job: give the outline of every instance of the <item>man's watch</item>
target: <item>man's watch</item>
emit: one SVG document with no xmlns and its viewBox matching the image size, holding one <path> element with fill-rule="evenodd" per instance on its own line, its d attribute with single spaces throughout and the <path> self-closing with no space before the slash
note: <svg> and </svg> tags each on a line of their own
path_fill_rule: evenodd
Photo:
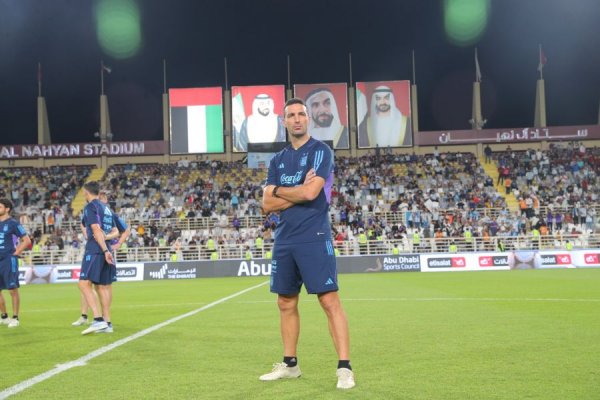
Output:
<svg viewBox="0 0 600 400">
<path fill-rule="evenodd" d="M 105 248 L 104 253 L 109 252 L 110 252 L 107 248 L 106 250 Z"/>
<path fill-rule="evenodd" d="M 280 186 L 275 186 L 272 193 L 273 197 L 277 197 L 277 198 L 280 196 L 277 196 L 277 192 Z"/>
</svg>

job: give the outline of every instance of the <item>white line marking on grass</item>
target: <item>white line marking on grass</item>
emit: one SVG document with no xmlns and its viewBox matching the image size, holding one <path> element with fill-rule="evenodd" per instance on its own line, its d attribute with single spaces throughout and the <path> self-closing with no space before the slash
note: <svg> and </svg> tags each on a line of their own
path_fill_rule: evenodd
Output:
<svg viewBox="0 0 600 400">
<path fill-rule="evenodd" d="M 490 298 L 448 297 L 416 298 L 342 298 L 342 301 L 357 302 L 381 302 L 392 301 L 412 302 L 410 301 L 419 302 L 452 301 L 471 301 L 494 302 L 573 302 L 600 302 L 600 299 L 596 298 L 571 298 L 573 299 L 565 298 Z M 234 302 L 237 304 L 249 304 L 272 303 L 276 302 L 273 300 L 258 300 L 254 301 L 242 301 Z"/>
<path fill-rule="evenodd" d="M 56 367 L 34 377 L 21 382 L 0 392 L 0 399 L 5 399 L 63 372 L 75 367 L 81 366 L 85 366 L 87 362 L 125 344 L 149 334 L 164 327 L 201 312 L 267 284 L 267 281 L 262 283 L 240 291 L 205 305 L 197 309 L 170 319 L 145 329 L 127 337 L 93 351 L 84 356 L 72 361 L 56 365 Z"/>
</svg>

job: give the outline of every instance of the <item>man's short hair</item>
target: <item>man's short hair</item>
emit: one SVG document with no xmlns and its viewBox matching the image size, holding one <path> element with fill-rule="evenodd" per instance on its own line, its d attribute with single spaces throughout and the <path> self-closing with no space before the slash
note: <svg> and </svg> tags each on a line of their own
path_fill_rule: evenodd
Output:
<svg viewBox="0 0 600 400">
<path fill-rule="evenodd" d="M 284 112 L 286 108 L 291 105 L 298 104 L 302 105 L 306 107 L 306 105 L 304 101 L 302 99 L 298 98 L 292 98 L 287 101 L 286 102 L 284 106 Z"/>
<path fill-rule="evenodd" d="M 1 198 L 0 200 L 0 204 L 1 204 L 6 208 L 10 209 L 12 212 L 13 206 L 13 205 L 12 201 L 6 198 Z"/>
<path fill-rule="evenodd" d="M 90 181 L 84 184 L 84 189 L 88 191 L 90 194 L 95 195 L 99 195 L 100 187 L 98 182 L 96 181 Z"/>
</svg>

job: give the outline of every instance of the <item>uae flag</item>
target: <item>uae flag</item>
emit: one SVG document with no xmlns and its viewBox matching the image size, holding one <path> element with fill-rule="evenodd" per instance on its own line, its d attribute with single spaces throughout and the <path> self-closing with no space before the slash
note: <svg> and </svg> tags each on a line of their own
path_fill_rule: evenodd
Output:
<svg viewBox="0 0 600 400">
<path fill-rule="evenodd" d="M 357 105 L 356 109 L 357 115 L 357 126 L 360 125 L 367 116 L 368 112 L 368 108 L 366 96 L 365 97 L 366 88 L 364 83 L 356 83 L 356 99 Z"/>
<path fill-rule="evenodd" d="M 169 89 L 171 143 L 171 153 L 177 154 L 186 153 L 215 153 L 224 152 L 222 102 L 222 90 L 221 87 L 201 88 Z"/>
</svg>

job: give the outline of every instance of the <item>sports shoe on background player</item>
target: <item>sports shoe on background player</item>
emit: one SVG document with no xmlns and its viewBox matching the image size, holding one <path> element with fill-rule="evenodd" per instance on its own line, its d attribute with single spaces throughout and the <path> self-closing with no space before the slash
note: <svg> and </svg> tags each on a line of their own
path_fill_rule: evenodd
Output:
<svg viewBox="0 0 600 400">
<path fill-rule="evenodd" d="M 94 321 L 88 328 L 83 331 L 82 330 L 82 335 L 86 335 L 90 333 L 105 329 L 109 326 L 108 325 L 106 321 Z"/>
<path fill-rule="evenodd" d="M 0 325 L 9 325 L 11 320 L 11 319 L 7 317 L 8 318 L 0 318 Z"/>
<path fill-rule="evenodd" d="M 352 389 L 355 385 L 354 375 L 352 370 L 345 368 L 338 368 L 336 374 L 338 378 L 337 387 L 339 389 Z"/>
<path fill-rule="evenodd" d="M 271 381 L 279 379 L 296 378 L 301 377 L 301 372 L 298 366 L 290 367 L 286 364 L 282 362 L 283 363 L 277 363 L 273 364 L 272 372 L 263 375 L 258 378 L 262 381 Z"/>
<path fill-rule="evenodd" d="M 81 316 L 76 321 L 71 324 L 73 326 L 80 326 L 88 323 L 88 319 Z"/>
<path fill-rule="evenodd" d="M 106 328 L 104 329 L 98 330 L 94 332 L 95 334 L 102 333 L 113 333 L 113 325 L 110 323 L 108 323 Z"/>
<path fill-rule="evenodd" d="M 14 328 L 19 326 L 20 325 L 20 321 L 17 319 L 10 319 L 10 321 L 8 323 L 8 328 Z"/>
</svg>

